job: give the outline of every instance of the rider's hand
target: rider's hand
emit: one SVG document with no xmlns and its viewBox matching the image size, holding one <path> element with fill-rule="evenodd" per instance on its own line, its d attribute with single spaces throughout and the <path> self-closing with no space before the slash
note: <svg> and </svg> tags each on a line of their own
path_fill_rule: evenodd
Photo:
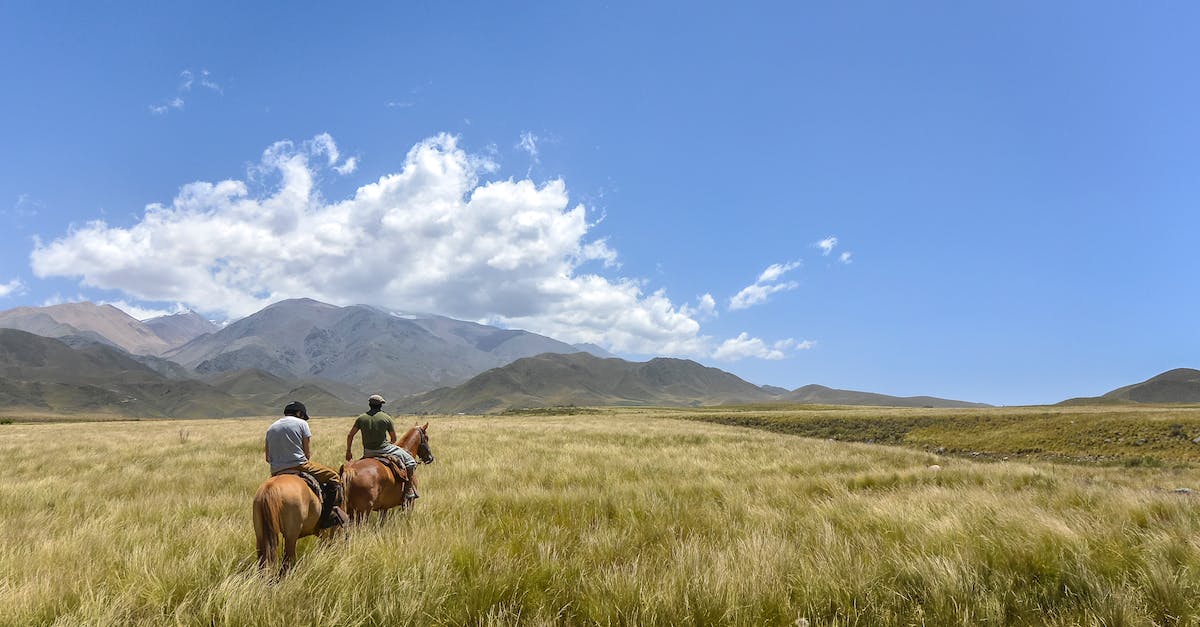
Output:
<svg viewBox="0 0 1200 627">
<path fill-rule="evenodd" d="M 345 454 L 345 460 L 347 461 L 351 461 L 353 456 L 351 450 L 348 449 Z"/>
</svg>

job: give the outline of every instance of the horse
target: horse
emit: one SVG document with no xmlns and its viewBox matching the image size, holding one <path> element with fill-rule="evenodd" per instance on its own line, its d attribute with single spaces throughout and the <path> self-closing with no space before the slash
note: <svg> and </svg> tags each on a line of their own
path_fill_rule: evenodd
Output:
<svg viewBox="0 0 1200 627">
<path fill-rule="evenodd" d="M 278 542 L 281 535 L 284 541 L 282 565 L 278 573 L 279 577 L 285 576 L 294 563 L 298 538 L 314 535 L 324 538 L 332 533 L 332 529 L 318 530 L 322 509 L 321 502 L 301 477 L 291 474 L 280 474 L 268 478 L 257 490 L 253 503 L 253 521 L 256 538 L 258 565 L 260 570 L 273 565 L 278 558 Z"/>
<path fill-rule="evenodd" d="M 357 525 L 363 523 L 372 511 L 380 511 L 380 522 L 386 519 L 387 510 L 399 506 L 406 510 L 412 507 L 412 499 L 408 497 L 410 477 L 408 472 L 398 475 L 376 458 L 365 457 L 343 465 L 339 471 L 345 491 L 346 511 Z M 434 462 L 434 457 L 430 449 L 427 432 L 429 422 L 411 428 L 397 441 L 397 445 L 406 450 L 422 463 L 427 464 Z"/>
</svg>

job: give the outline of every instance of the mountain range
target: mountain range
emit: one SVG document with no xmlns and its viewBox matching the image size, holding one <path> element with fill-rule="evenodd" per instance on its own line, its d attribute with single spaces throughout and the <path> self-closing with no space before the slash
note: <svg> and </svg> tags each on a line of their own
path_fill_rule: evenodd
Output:
<svg viewBox="0 0 1200 627">
<path fill-rule="evenodd" d="M 988 405 L 923 396 L 903 398 L 810 385 L 790 391 L 783 388 L 755 385 L 727 372 L 684 359 L 658 358 L 645 362 L 631 362 L 614 358 L 603 359 L 586 353 L 546 354 L 517 360 L 505 366 L 487 371 L 456 387 L 440 389 L 402 399 L 395 405 L 406 413 L 484 413 L 510 408 L 531 408 L 570 405 L 595 406 L 690 406 L 768 402 L 921 407 L 984 407 Z"/>
<path fill-rule="evenodd" d="M 363 304 L 340 308 L 305 298 L 278 302 L 254 314 L 165 352 L 163 356 L 203 375 L 255 368 L 286 380 L 320 378 L 351 385 L 363 391 L 397 397 L 467 381 L 474 375 L 523 357 L 547 353 L 572 353 L 581 350 L 569 344 L 526 331 L 502 329 L 443 317 L 397 314 Z"/>
<path fill-rule="evenodd" d="M 120 349 L 99 342 L 75 348 L 57 340 L 14 329 L 0 329 L 0 408 L 64 414 L 79 412 L 96 412 L 149 417 L 190 417 L 251 415 L 264 413 L 261 408 L 245 403 L 201 381 L 169 379 L 132 358 Z"/>
<path fill-rule="evenodd" d="M 573 345 L 527 331 L 500 328 L 433 315 L 394 312 L 368 305 L 334 306 L 305 298 L 278 302 L 222 327 L 191 311 L 139 321 L 114 306 L 83 303 L 14 308 L 0 313 L 0 410 L 32 410 L 49 412 L 104 411 L 128 415 L 175 417 L 273 414 L 286 400 L 302 399 L 315 414 L 355 414 L 371 392 L 386 395 L 395 410 L 426 413 L 480 412 L 561 405 L 686 406 L 746 403 L 793 403 L 919 407 L 977 407 L 985 405 L 926 396 L 901 397 L 809 385 L 794 389 L 755 385 L 727 372 L 684 359 L 658 358 L 642 363 L 617 359 L 595 345 Z M 1070 403 L 1200 402 L 1200 370 L 1177 369 L 1091 399 L 1071 399 Z"/>
</svg>

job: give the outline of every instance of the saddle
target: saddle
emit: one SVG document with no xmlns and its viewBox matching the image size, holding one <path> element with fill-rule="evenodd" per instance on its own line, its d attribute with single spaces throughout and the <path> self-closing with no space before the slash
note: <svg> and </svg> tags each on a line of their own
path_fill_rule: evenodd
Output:
<svg viewBox="0 0 1200 627">
<path fill-rule="evenodd" d="M 403 462 L 400 458 L 394 455 L 380 454 L 374 455 L 365 455 L 364 458 L 372 458 L 384 464 L 394 475 L 399 480 L 411 480 L 411 476 Z"/>
<path fill-rule="evenodd" d="M 275 474 L 277 475 L 288 474 L 297 476 L 303 480 L 317 498 L 321 506 L 321 512 L 319 528 L 323 529 L 348 523 L 349 518 L 341 508 L 335 504 L 341 500 L 341 490 L 336 483 L 324 486 L 310 473 L 294 469 L 287 469 Z"/>
<path fill-rule="evenodd" d="M 307 472 L 291 469 L 279 471 L 278 475 L 288 474 L 297 476 L 304 481 L 322 503 L 324 500 L 322 492 L 321 485 L 313 475 Z"/>
</svg>

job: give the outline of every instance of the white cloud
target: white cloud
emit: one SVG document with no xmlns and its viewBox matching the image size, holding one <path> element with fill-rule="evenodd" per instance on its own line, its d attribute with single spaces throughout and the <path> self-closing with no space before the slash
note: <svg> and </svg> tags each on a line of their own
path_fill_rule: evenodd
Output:
<svg viewBox="0 0 1200 627">
<path fill-rule="evenodd" d="M 200 85 L 217 93 L 223 95 L 223 88 L 212 79 L 209 70 L 202 70 L 201 72 Z"/>
<path fill-rule="evenodd" d="M 570 342 L 594 342 L 617 352 L 707 355 L 712 344 L 686 306 L 675 306 L 663 290 L 647 292 L 643 281 L 627 277 L 610 278 L 580 269 L 591 260 L 614 266 L 618 254 L 603 240 L 591 239 L 585 206 L 571 204 L 562 179 L 537 184 L 532 179 L 480 181 L 496 164 L 462 150 L 454 136 L 440 135 L 414 145 L 399 170 L 357 189 L 351 198 L 324 200 L 317 186 L 320 170 L 336 163 L 336 144 L 321 135 L 306 143 L 279 142 L 266 149 L 251 176 L 267 173 L 279 177 L 279 184 L 256 196 L 244 180 L 184 184 L 171 204 L 150 204 L 139 221 L 128 227 L 111 226 L 100 219 L 74 228 L 50 243 L 37 242 L 30 260 L 37 277 L 78 277 L 85 286 L 119 290 L 137 301 L 180 303 L 201 311 L 241 317 L 282 298 L 309 297 L 341 305 L 365 302 L 400 310 L 426 311 L 528 329 Z"/>
<path fill-rule="evenodd" d="M 196 75 L 188 68 L 180 72 L 180 81 L 176 88 L 176 93 L 157 104 L 150 105 L 148 109 L 155 115 L 164 115 L 173 110 L 180 110 L 184 108 L 185 102 L 183 95 L 191 92 L 193 86 L 197 81 Z M 205 69 L 200 71 L 199 85 L 217 93 L 223 95 L 223 88 L 213 80 L 209 71 Z"/>
<path fill-rule="evenodd" d="M 751 357 L 772 360 L 784 359 L 789 350 L 807 350 L 814 346 L 815 342 L 808 340 L 797 342 L 791 338 L 775 342 L 769 345 L 759 338 L 751 337 L 743 331 L 737 337 L 725 340 L 712 354 L 713 359 L 725 361 L 735 361 Z"/>
<path fill-rule="evenodd" d="M 839 257 L 839 261 L 844 264 L 848 264 L 852 263 L 852 252 L 846 251 L 841 253 Z"/>
<path fill-rule="evenodd" d="M 538 146 L 539 137 L 531 132 L 526 131 L 521 134 L 518 147 L 530 155 L 534 162 L 538 162 L 539 151 Z"/>
<path fill-rule="evenodd" d="M 356 171 L 358 163 L 356 157 L 350 157 L 345 160 L 342 165 L 336 166 L 333 169 L 341 175 L 347 175 Z"/>
<path fill-rule="evenodd" d="M 835 236 L 830 236 L 813 244 L 822 250 L 822 254 L 826 256 L 830 254 L 834 248 L 838 245 L 838 238 Z"/>
<path fill-rule="evenodd" d="M 123 300 L 111 301 L 100 300 L 98 304 L 105 304 L 113 306 L 125 312 L 135 319 L 144 321 L 152 318 L 166 315 L 170 315 L 187 311 L 187 308 L 181 303 L 176 303 L 170 309 L 148 308 L 129 303 Z"/>
<path fill-rule="evenodd" d="M 716 301 L 709 292 L 697 297 L 695 306 L 685 304 L 680 307 L 680 312 L 687 316 L 702 320 L 714 318 L 718 316 L 716 309 Z"/>
<path fill-rule="evenodd" d="M 15 294 L 19 293 L 23 290 L 24 286 L 23 282 L 19 279 L 14 278 L 6 283 L 0 284 L 0 298 L 6 297 Z"/>
<path fill-rule="evenodd" d="M 799 287 L 799 283 L 792 281 L 781 283 L 777 281 L 786 273 L 800 266 L 799 261 L 782 264 L 773 264 L 765 269 L 759 276 L 755 283 L 742 289 L 730 299 L 729 310 L 736 310 L 743 309 L 765 302 L 771 294 L 783 291 L 788 291 Z"/>
</svg>

